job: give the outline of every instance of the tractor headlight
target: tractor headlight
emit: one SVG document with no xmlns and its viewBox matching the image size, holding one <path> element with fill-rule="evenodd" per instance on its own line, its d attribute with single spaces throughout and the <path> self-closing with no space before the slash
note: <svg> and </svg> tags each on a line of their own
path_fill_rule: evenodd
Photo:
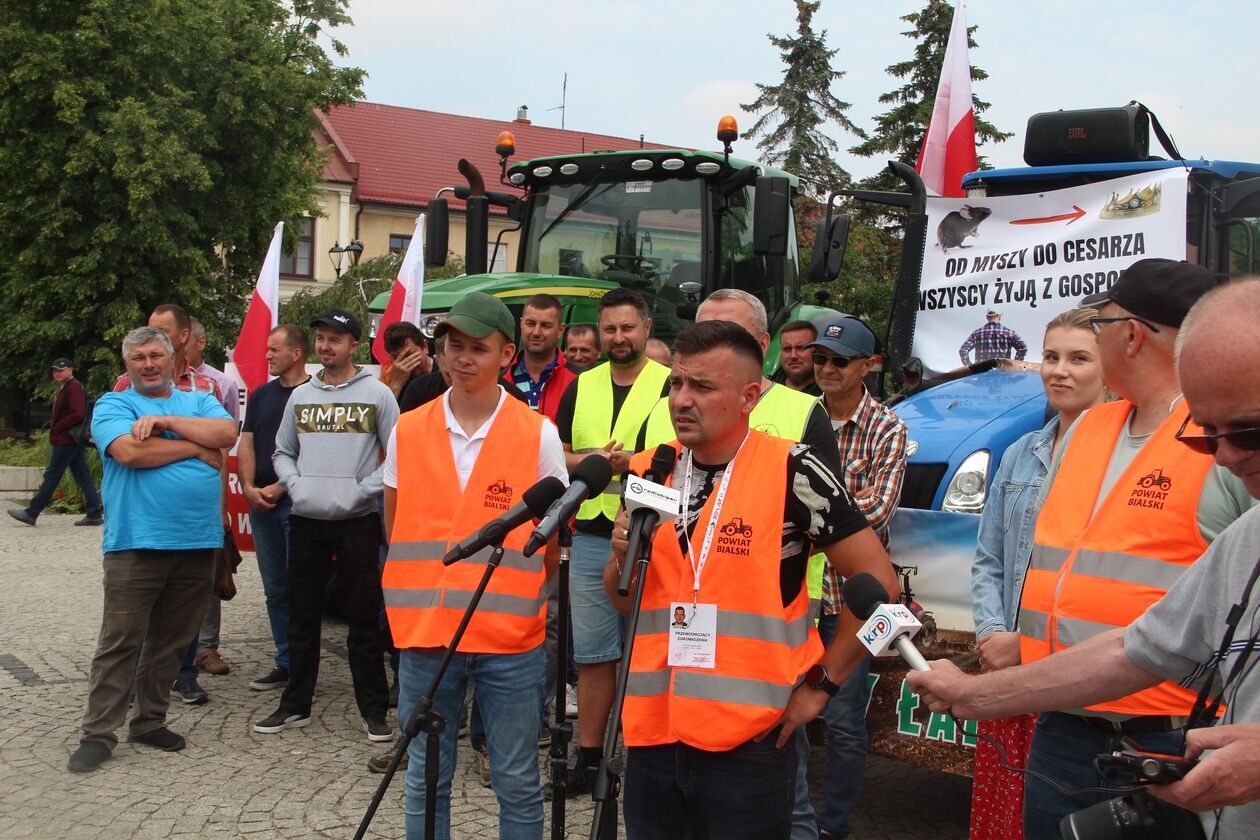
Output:
<svg viewBox="0 0 1260 840">
<path fill-rule="evenodd" d="M 942 510 L 957 512 L 980 513 L 983 509 L 987 496 L 987 476 L 990 460 L 990 453 L 986 450 L 977 450 L 970 455 L 960 464 L 950 481 L 942 505 Z"/>
</svg>

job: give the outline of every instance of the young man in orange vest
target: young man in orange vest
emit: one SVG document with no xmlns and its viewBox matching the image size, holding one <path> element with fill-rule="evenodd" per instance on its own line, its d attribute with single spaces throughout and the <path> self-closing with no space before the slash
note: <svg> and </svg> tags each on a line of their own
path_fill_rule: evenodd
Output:
<svg viewBox="0 0 1260 840">
<path fill-rule="evenodd" d="M 762 349 L 746 330 L 733 322 L 707 321 L 688 327 L 675 339 L 669 403 L 679 457 L 668 483 L 682 492 L 683 515 L 655 532 L 645 587 L 623 714 L 623 732 L 628 751 L 624 811 L 628 835 L 637 838 L 682 837 L 689 824 L 698 838 L 731 837 L 786 838 L 790 835 L 797 766 L 795 730 L 814 718 L 865 653 L 855 634 L 861 622 L 846 611 L 833 643 L 824 650 L 814 626 L 805 576 L 808 555 L 819 549 L 846 576 L 868 571 L 893 593 L 897 582 L 880 542 L 833 473 L 804 445 L 749 429 L 748 418 L 761 393 Z M 622 609 L 629 603 L 615 594 L 625 556 L 627 519 L 623 511 L 614 527 L 613 556 L 604 574 L 609 597 Z M 631 460 L 631 471 L 642 475 L 653 453 L 645 452 Z M 685 628 L 670 626 L 678 609 L 683 608 Z"/>
<path fill-rule="evenodd" d="M 440 560 L 450 545 L 473 533 L 521 500 L 522 493 L 545 476 L 567 477 L 564 455 L 556 428 L 548 419 L 509 396 L 499 383 L 500 370 L 514 357 L 514 322 L 506 306 L 489 295 L 474 292 L 457 303 L 435 330 L 435 338 L 445 337 L 445 361 L 452 380 L 446 395 L 402 416 L 388 444 L 385 468 L 385 512 L 390 548 L 382 583 L 393 640 L 401 651 L 399 720 L 407 721 L 432 680 L 491 552 L 489 548 L 447 567 Z M 545 581 L 555 566 L 554 545 L 528 559 L 521 553 L 530 531 L 528 523 L 513 530 L 504 541 L 504 555 L 436 693 L 433 707 L 450 723 L 442 735 L 436 823 L 440 840 L 450 838 L 450 794 L 456 756 L 457 720 L 468 680 L 473 679 L 486 730 L 494 788 L 499 804 L 499 837 L 540 839 L 544 825 L 537 749 L 540 711 L 544 697 Z M 411 744 L 405 787 L 406 827 L 409 840 L 423 839 L 425 815 L 425 741 L 423 736 Z"/>
<path fill-rule="evenodd" d="M 1106 385 L 1123 398 L 1086 411 L 1067 433 L 1045 481 L 1019 613 L 1020 658 L 1026 664 L 1113 628 L 1125 628 L 1153 604 L 1204 552 L 1211 541 L 1251 505 L 1244 485 L 1205 454 L 1192 451 L 1174 438 L 1188 413 L 1175 372 L 1175 343 L 1186 312 L 1216 281 L 1207 269 L 1182 261 L 1144 258 L 1126 269 L 1110 289 L 1082 300 L 1082 306 L 1095 306 L 1100 314 L 1093 320 Z M 1093 764 L 1095 755 L 1123 748 L 1119 741 L 1126 736 L 1153 752 L 1180 753 L 1182 725 L 1194 702 L 1194 693 L 1170 681 L 1128 695 L 1082 708 L 1065 707 L 1039 717 L 1027 765 L 1069 790 L 1106 786 Z M 1024 827 L 1026 838 L 1058 838 L 1061 818 L 1108 797 L 1102 794 L 1068 797 L 1033 776 L 1025 788 Z"/>
</svg>

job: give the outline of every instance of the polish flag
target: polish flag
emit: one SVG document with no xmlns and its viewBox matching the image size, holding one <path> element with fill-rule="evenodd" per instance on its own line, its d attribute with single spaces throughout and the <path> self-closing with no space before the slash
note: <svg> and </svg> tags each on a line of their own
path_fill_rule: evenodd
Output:
<svg viewBox="0 0 1260 840">
<path fill-rule="evenodd" d="M 372 347 L 372 354 L 379 364 L 389 364 L 390 358 L 384 347 L 385 328 L 396 322 L 403 321 L 419 325 L 424 274 L 424 248 L 423 235 L 425 215 L 421 214 L 416 220 L 414 232 L 405 252 L 403 261 L 378 328 Z"/>
<path fill-rule="evenodd" d="M 278 323 L 279 295 L 279 268 L 281 253 L 283 222 L 279 222 L 276 226 L 231 359 L 250 393 L 269 380 L 268 365 L 266 357 L 268 336 Z"/>
<path fill-rule="evenodd" d="M 945 197 L 961 197 L 965 194 L 961 186 L 962 176 L 977 169 L 977 165 L 967 28 L 963 4 L 960 0 L 955 9 L 932 115 L 916 167 L 929 191 Z"/>
</svg>

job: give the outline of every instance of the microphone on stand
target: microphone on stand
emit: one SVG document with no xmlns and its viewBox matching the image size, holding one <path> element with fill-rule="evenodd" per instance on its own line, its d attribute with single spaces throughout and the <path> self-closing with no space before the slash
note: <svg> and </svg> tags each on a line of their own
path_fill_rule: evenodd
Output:
<svg viewBox="0 0 1260 840">
<path fill-rule="evenodd" d="M 554 501 L 561 497 L 565 490 L 564 483 L 554 476 L 547 476 L 526 490 L 522 495 L 522 501 L 451 548 L 443 558 L 444 565 L 450 565 L 487 547 L 499 544 L 508 533 L 528 521 L 543 516 Z"/>
<path fill-rule="evenodd" d="M 563 524 L 571 520 L 583 502 L 603 492 L 612 479 L 612 469 L 608 460 L 601 455 L 593 454 L 580 461 L 570 475 L 570 486 L 552 502 L 526 542 L 523 553 L 530 557 L 555 534 Z"/>
<path fill-rule="evenodd" d="M 623 504 L 630 517 L 628 532 L 628 549 L 617 590 L 618 594 L 623 597 L 629 594 L 634 564 L 643 543 L 651 540 L 654 531 L 662 523 L 676 519 L 680 510 L 680 494 L 678 490 L 666 486 L 662 483 L 672 474 L 677 458 L 677 451 L 669 444 L 661 444 L 655 451 L 650 465 L 642 478 L 631 476 L 627 478 Z"/>
</svg>

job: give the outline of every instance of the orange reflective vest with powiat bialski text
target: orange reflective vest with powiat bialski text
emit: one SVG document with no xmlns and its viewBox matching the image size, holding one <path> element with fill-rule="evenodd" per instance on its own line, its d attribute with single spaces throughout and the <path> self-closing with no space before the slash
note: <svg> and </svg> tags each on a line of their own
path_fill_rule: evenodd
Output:
<svg viewBox="0 0 1260 840">
<path fill-rule="evenodd" d="M 543 417 L 511 397 L 504 399 L 483 443 L 465 488 L 461 491 L 447 432 L 443 398 L 400 416 L 396 429 L 397 491 L 394 521 L 382 583 L 385 604 L 393 640 L 398 648 L 447 648 L 493 552 L 488 547 L 447 567 L 441 561 L 447 549 L 521 501 L 522 494 L 536 482 Z M 507 534 L 501 565 L 494 573 L 458 649 L 462 653 L 521 653 L 534 649 L 545 640 L 544 551 L 525 558 L 522 550 L 532 528 L 528 521 Z"/>
<path fill-rule="evenodd" d="M 1019 620 L 1021 660 L 1025 664 L 1111 629 L 1126 627 L 1156 602 L 1208 547 L 1197 521 L 1198 502 L 1214 459 L 1195 453 L 1173 437 L 1188 413 L 1182 400 L 1148 440 L 1094 512 L 1107 467 L 1133 406 L 1124 400 L 1092 407 L 1079 421 L 1037 519 L 1033 550 L 1021 598 Z M 1118 715 L 1187 716 L 1196 695 L 1169 681 L 1115 700 L 1088 707 L 1088 711 Z"/>
<path fill-rule="evenodd" d="M 810 610 L 809 594 L 803 575 L 797 595 L 785 607 L 780 582 L 783 519 L 788 488 L 788 454 L 794 442 L 751 430 L 735 462 L 713 543 L 702 574 L 698 603 L 717 605 L 716 646 L 713 669 L 668 666 L 668 652 L 672 602 L 692 603 L 694 578 L 691 562 L 681 549 L 674 523 L 663 524 L 655 533 L 628 678 L 623 720 L 624 743 L 637 747 L 681 742 L 706 751 L 729 751 L 773 726 L 781 717 L 791 694 L 805 672 L 820 660 L 823 650 Z M 698 559 L 717 493 L 714 489 L 695 523 L 693 549 Z M 643 452 L 631 459 L 630 471 L 640 475 L 649 467 L 652 452 Z"/>
</svg>

